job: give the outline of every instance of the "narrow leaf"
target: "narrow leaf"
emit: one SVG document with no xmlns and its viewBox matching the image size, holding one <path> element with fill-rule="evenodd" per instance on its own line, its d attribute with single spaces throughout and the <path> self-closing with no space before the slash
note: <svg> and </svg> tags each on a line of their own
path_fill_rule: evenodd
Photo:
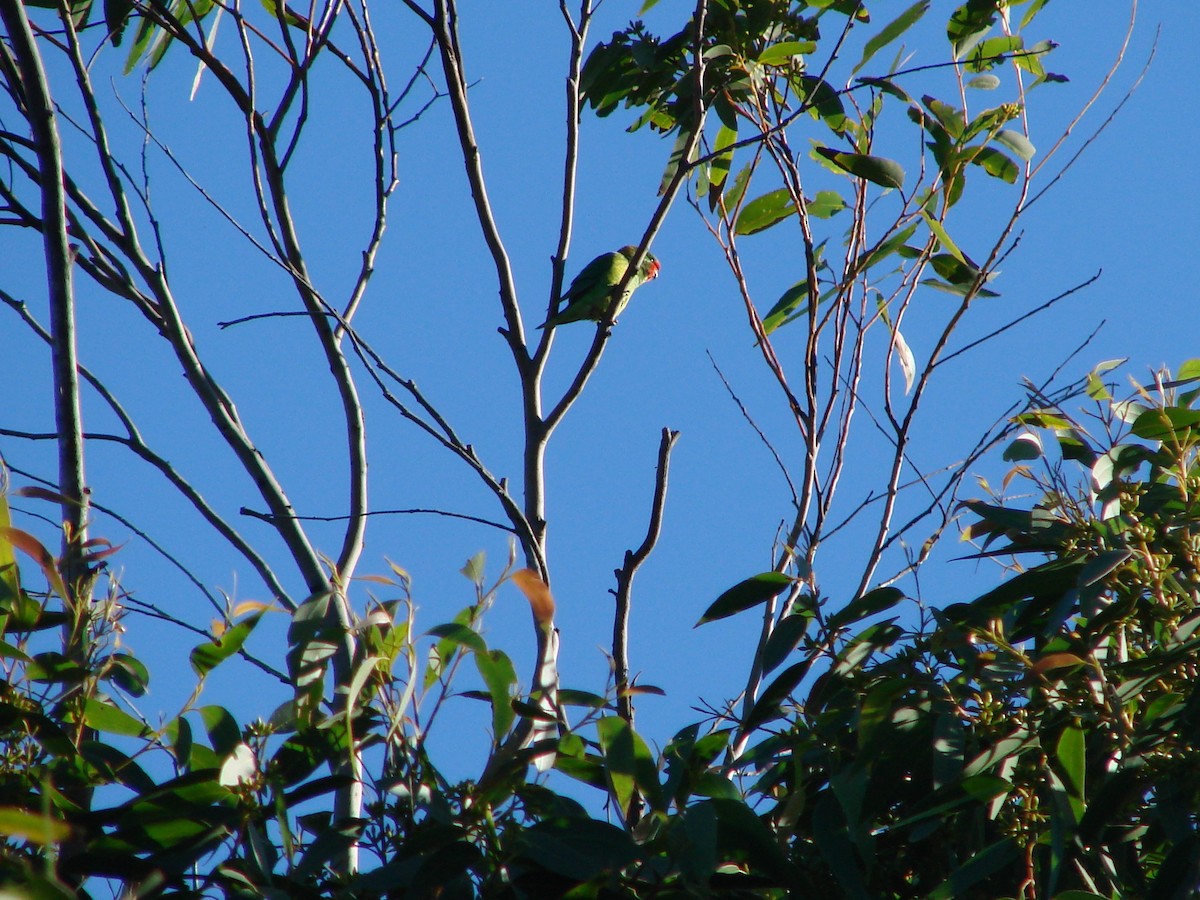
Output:
<svg viewBox="0 0 1200 900">
<path fill-rule="evenodd" d="M 921 0 L 911 6 L 898 17 L 885 26 L 880 32 L 867 41 L 860 62 L 853 68 L 852 73 L 860 71 L 876 52 L 895 40 L 920 19 L 928 10 L 930 6 L 929 0 Z"/>
<path fill-rule="evenodd" d="M 752 577 L 743 581 L 726 591 L 712 603 L 697 623 L 697 626 L 713 621 L 724 618 L 766 602 L 779 594 L 792 584 L 793 580 L 786 575 L 776 572 L 767 572 Z"/>
</svg>

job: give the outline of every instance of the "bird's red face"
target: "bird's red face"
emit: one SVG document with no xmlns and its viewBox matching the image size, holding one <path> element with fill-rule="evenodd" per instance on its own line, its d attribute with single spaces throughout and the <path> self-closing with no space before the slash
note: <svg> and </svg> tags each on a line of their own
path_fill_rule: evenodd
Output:
<svg viewBox="0 0 1200 900">
<path fill-rule="evenodd" d="M 662 266 L 656 258 L 651 264 L 647 276 L 647 280 L 652 280 L 657 277 Z"/>
</svg>

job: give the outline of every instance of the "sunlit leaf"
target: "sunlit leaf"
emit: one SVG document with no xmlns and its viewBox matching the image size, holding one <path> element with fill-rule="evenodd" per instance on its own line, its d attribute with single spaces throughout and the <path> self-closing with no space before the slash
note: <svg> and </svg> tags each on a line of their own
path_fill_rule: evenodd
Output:
<svg viewBox="0 0 1200 900">
<path fill-rule="evenodd" d="M 813 200 L 809 201 L 806 205 L 807 212 L 811 215 L 823 219 L 827 219 L 848 208 L 847 204 L 840 194 L 834 191 L 818 191 Z"/>
<path fill-rule="evenodd" d="M 254 781 L 257 773 L 257 759 L 253 750 L 246 743 L 239 743 L 223 763 L 219 772 L 218 783 L 226 787 L 236 787 Z"/>
<path fill-rule="evenodd" d="M 881 49 L 898 38 L 922 17 L 928 10 L 930 6 L 930 0 L 920 0 L 901 13 L 898 17 L 883 27 L 881 31 L 868 40 L 864 48 L 862 57 L 851 73 L 856 73 L 861 70 L 872 57 Z"/>
<path fill-rule="evenodd" d="M 1020 173 L 1020 169 L 1012 159 L 994 148 L 990 147 L 983 147 L 976 151 L 970 160 L 972 164 L 980 166 L 989 174 L 1010 184 L 1015 183 Z"/>
<path fill-rule="evenodd" d="M 769 66 L 789 65 L 794 57 L 815 53 L 817 45 L 810 41 L 787 41 L 768 46 L 759 56 L 757 61 L 760 65 Z"/>
<path fill-rule="evenodd" d="M 955 10 L 948 22 L 947 36 L 951 43 L 954 59 L 960 59 L 972 49 L 987 33 L 995 23 L 996 3 L 992 0 L 969 0 Z"/>
<path fill-rule="evenodd" d="M 515 669 L 509 657 L 499 649 L 486 652 L 473 654 L 477 668 L 488 690 L 492 713 L 493 738 L 497 743 L 506 735 L 515 717 L 511 702 L 517 680 Z"/>
<path fill-rule="evenodd" d="M 844 106 L 838 91 L 825 81 L 815 76 L 806 74 L 794 80 L 798 92 L 805 106 L 814 116 L 822 121 L 836 134 L 841 134 L 846 130 L 847 119 Z"/>
<path fill-rule="evenodd" d="M 769 335 L 773 332 L 808 300 L 809 294 L 807 281 L 802 281 L 787 289 L 763 319 L 764 332 Z"/>
<path fill-rule="evenodd" d="M 0 833 L 36 844 L 42 845 L 55 843 L 64 840 L 70 833 L 70 828 L 66 823 L 55 820 L 44 814 L 31 812 L 13 807 L 0 807 Z"/>
<path fill-rule="evenodd" d="M 781 188 L 756 198 L 745 205 L 738 216 L 735 225 L 735 233 L 739 235 L 750 235 L 764 230 L 778 223 L 796 212 L 796 208 L 792 201 L 790 192 L 786 189 Z"/>
<path fill-rule="evenodd" d="M 442 640 L 471 650 L 478 653 L 487 653 L 487 647 L 483 637 L 476 631 L 467 625 L 462 623 L 455 622 L 442 624 L 434 627 L 429 630 L 428 634 Z"/>
<path fill-rule="evenodd" d="M 61 598 L 68 601 L 72 599 L 68 594 L 67 589 L 57 569 L 56 562 L 49 550 L 34 537 L 21 529 L 9 526 L 0 526 L 0 546 L 8 545 L 21 551 L 33 559 L 42 571 L 51 589 Z"/>
<path fill-rule="evenodd" d="M 1040 458 L 1043 454 L 1043 449 L 1040 437 L 1035 432 L 1022 432 L 1008 445 L 1003 454 L 1003 459 L 1010 462 L 1034 460 Z"/>
<path fill-rule="evenodd" d="M 142 737 L 149 733 L 149 729 L 140 721 L 101 697 L 89 697 L 83 703 L 83 719 L 88 726 L 101 732 L 133 737 Z"/>
<path fill-rule="evenodd" d="M 624 813 L 629 810 L 635 791 L 648 800 L 653 808 L 661 808 L 660 788 L 655 758 L 641 737 L 637 735 L 625 720 L 616 716 L 606 716 L 597 721 L 596 726 L 610 784 L 619 809 Z"/>
<path fill-rule="evenodd" d="M 900 366 L 905 383 L 905 393 L 908 394 L 912 389 L 916 375 L 916 366 L 914 354 L 899 329 L 894 329 L 893 334 L 893 344 L 897 361 Z"/>
<path fill-rule="evenodd" d="M 199 645 L 192 650 L 188 660 L 197 675 L 203 677 L 218 665 L 241 649 L 245 641 L 261 619 L 261 613 L 236 624 L 210 642 Z"/>
<path fill-rule="evenodd" d="M 527 598 L 531 606 L 536 621 L 542 625 L 547 625 L 553 622 L 555 611 L 555 604 L 549 588 L 536 572 L 531 569 L 522 569 L 513 573 L 512 580 Z"/>
<path fill-rule="evenodd" d="M 1142 439 L 1158 442 L 1175 441 L 1182 442 L 1195 429 L 1200 425 L 1200 411 L 1179 407 L 1151 408 L 1140 414 L 1132 423 L 1132 432 Z"/>
</svg>

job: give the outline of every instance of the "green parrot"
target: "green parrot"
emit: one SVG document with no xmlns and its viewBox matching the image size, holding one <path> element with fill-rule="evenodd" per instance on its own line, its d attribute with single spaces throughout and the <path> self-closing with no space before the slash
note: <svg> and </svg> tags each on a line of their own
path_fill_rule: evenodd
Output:
<svg viewBox="0 0 1200 900">
<path fill-rule="evenodd" d="M 620 283 L 637 248 L 631 245 L 617 251 L 603 254 L 594 259 L 581 270 L 562 297 L 566 305 L 538 328 L 556 327 L 566 323 L 585 320 L 602 321 L 611 309 L 614 324 L 635 290 L 642 284 L 657 277 L 661 266 L 657 259 L 647 251 L 637 272 L 628 282 L 620 298 L 612 296 Z"/>
</svg>

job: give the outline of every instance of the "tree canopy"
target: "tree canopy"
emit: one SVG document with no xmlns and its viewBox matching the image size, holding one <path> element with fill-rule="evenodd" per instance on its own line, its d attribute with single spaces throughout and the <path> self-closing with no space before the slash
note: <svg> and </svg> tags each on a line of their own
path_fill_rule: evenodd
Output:
<svg viewBox="0 0 1200 900">
<path fill-rule="evenodd" d="M 1074 379 L 1065 343 L 996 418 L 971 419 L 963 448 L 939 424 L 938 391 L 960 392 L 963 362 L 1096 281 L 1091 271 L 1034 299 L 1008 297 L 1001 267 L 1020 255 L 1031 208 L 1064 177 L 1110 119 L 1076 133 L 1113 71 L 1058 131 L 1040 125 L 1038 99 L 1064 84 L 1038 0 L 899 5 L 855 0 L 698 0 L 690 11 L 645 3 L 637 19 L 600 35 L 597 3 L 559 4 L 555 53 L 527 44 L 529 101 L 491 108 L 468 41 L 481 16 L 450 0 L 242 5 L 194 0 L 0 3 L 0 237 L 45 260 L 45 283 L 29 289 L 24 272 L 0 272 L 3 311 L 49 365 L 37 420 L 0 418 L 0 660 L 0 876 L 24 896 L 637 897 L 1182 897 L 1200 884 L 1196 696 L 1200 362 L 1117 387 L 1115 360 Z M 690 723 L 662 738 L 642 702 L 660 693 L 629 649 L 640 624 L 635 581 L 669 528 L 679 431 L 667 423 L 646 450 L 637 496 L 625 487 L 634 445 L 617 408 L 591 405 L 636 318 L 672 270 L 700 263 L 660 251 L 667 223 L 684 215 L 706 239 L 743 349 L 734 372 L 712 356 L 714 402 L 729 403 L 750 437 L 732 460 L 706 467 L 715 491 L 735 464 L 773 479 L 765 563 L 704 582 L 705 598 L 671 610 L 671 630 L 752 628 L 748 649 L 728 639 L 722 697 L 699 696 Z M 445 523 L 508 543 L 504 564 L 470 555 L 456 612 L 424 601 L 401 556 L 367 541 L 391 518 L 426 536 Z M 549 538 L 572 513 L 626 529 L 603 611 L 566 604 L 576 560 Z M 160 554 L 211 612 L 127 588 L 116 527 Z M 1002 577 L 957 580 L 956 602 L 933 604 L 922 589 L 958 535 Z M 590 267 L 571 248 L 598 188 L 613 197 L 624 236 Z M 611 623 L 604 680 L 573 682 L 570 615 Z M 532 154 L 531 141 L 555 147 L 554 168 L 522 188 L 522 216 L 508 216 L 502 160 Z M 654 152 L 652 177 L 617 151 L 589 164 L 587 141 L 622 125 Z M 405 330 L 390 336 L 374 317 L 393 300 L 376 273 L 405 270 Z M 174 669 L 145 662 L 136 635 L 147 620 L 167 623 Z M 152 680 L 187 684 L 179 706 L 157 717 L 144 706 Z M 240 594 L 211 573 L 214 544 L 254 586 Z M 670 408 L 669 377 L 644 368 L 632 382 Z M 117 321 L 128 338 L 101 355 L 92 338 Z M 513 248 L 527 239 L 546 249 L 538 275 Z M 462 279 L 473 246 L 483 261 L 487 287 Z M 470 407 L 491 402 L 505 412 L 481 432 Z M 237 702 L 210 702 L 221 678 L 245 686 Z M 519 599 L 532 613 L 517 631 L 499 605 Z M 541 97 L 566 89 L 550 136 Z M 451 226 L 455 242 L 431 256 L 427 237 Z M 404 255 L 387 240 L 398 226 L 421 251 Z M 692 537 L 699 571 L 718 548 Z M 403 480 L 411 506 L 380 503 Z M 599 276 L 584 312 L 562 313 Z M 733 516 L 703 531 L 735 539 Z"/>
</svg>

